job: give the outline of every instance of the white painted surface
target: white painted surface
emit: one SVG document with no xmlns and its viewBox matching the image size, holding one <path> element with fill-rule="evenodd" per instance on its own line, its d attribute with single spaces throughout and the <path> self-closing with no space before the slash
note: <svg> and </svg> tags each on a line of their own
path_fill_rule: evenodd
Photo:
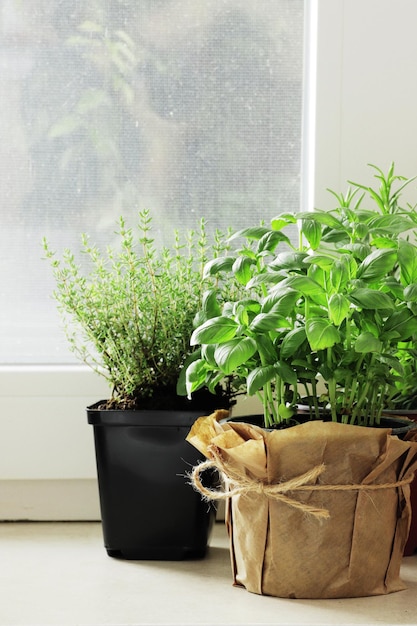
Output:
<svg viewBox="0 0 417 626">
<path fill-rule="evenodd" d="M 409 177 L 417 175 L 417 153 L 415 143 L 417 131 L 415 66 L 417 57 L 417 40 L 415 36 L 415 26 L 417 19 L 417 2 L 411 0 L 318 0 L 317 101 L 316 106 L 315 205 L 325 209 L 331 205 L 331 197 L 326 191 L 327 187 L 341 192 L 347 189 L 347 180 L 369 183 L 374 182 L 367 164 L 372 163 L 385 170 L 395 161 L 397 173 Z M 413 195 L 415 204 L 417 197 L 415 185 Z"/>
</svg>

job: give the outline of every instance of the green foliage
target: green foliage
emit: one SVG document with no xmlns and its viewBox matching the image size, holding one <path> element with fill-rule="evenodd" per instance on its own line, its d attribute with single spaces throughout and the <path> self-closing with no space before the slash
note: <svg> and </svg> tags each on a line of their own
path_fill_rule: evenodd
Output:
<svg viewBox="0 0 417 626">
<path fill-rule="evenodd" d="M 187 386 L 189 394 L 224 375 L 231 377 L 234 388 L 259 396 L 263 403 L 266 426 L 287 421 L 295 414 L 300 401 L 310 404 L 311 417 L 319 417 L 321 408 L 326 407 L 331 413 L 331 419 L 353 424 L 370 425 L 378 421 L 387 400 L 398 393 L 402 378 L 406 375 L 408 384 L 415 384 L 410 359 L 415 357 L 415 343 L 417 336 L 417 248 L 415 241 L 417 214 L 413 207 L 401 208 L 401 192 L 411 181 L 395 175 L 393 165 L 386 176 L 373 165 L 380 184 L 378 190 L 355 183 L 345 196 L 333 193 L 337 203 L 333 210 L 279 215 L 271 222 L 271 228 L 261 227 L 248 228 L 234 234 L 231 239 L 238 242 L 243 238 L 245 244 L 230 253 L 227 262 L 217 259 L 206 266 L 206 273 L 247 285 L 244 298 L 226 299 L 219 289 L 214 288 L 206 299 L 212 303 L 192 335 L 190 344 L 201 347 L 201 359 L 188 371 Z M 295 223 L 299 228 L 299 242 L 292 244 L 291 233 Z"/>
<path fill-rule="evenodd" d="M 127 227 L 123 218 L 118 219 L 117 248 L 109 247 L 103 252 L 90 242 L 87 235 L 82 235 L 82 251 L 89 264 L 84 271 L 70 250 L 64 252 L 62 259 L 57 259 L 48 242 L 44 239 L 44 249 L 51 264 L 56 284 L 54 295 L 63 318 L 70 347 L 79 359 L 107 378 L 113 389 L 113 399 L 117 404 L 132 405 L 163 390 L 175 390 L 179 372 L 190 352 L 189 339 L 197 310 L 204 305 L 210 311 L 212 305 L 203 299 L 204 292 L 215 283 L 214 279 L 203 277 L 203 269 L 209 255 L 215 257 L 225 251 L 226 245 L 223 237 L 218 231 L 209 243 L 203 219 L 199 231 L 190 231 L 182 237 L 175 232 L 175 242 L 171 248 L 157 249 L 151 230 L 151 215 L 147 210 L 139 214 L 137 229 Z"/>
</svg>

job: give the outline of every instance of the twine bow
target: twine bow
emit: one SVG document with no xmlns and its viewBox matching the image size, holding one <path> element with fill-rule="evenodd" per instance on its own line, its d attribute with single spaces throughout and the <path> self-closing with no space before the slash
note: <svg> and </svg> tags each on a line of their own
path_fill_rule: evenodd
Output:
<svg viewBox="0 0 417 626">
<path fill-rule="evenodd" d="M 343 484 L 339 485 L 317 484 L 307 484 L 316 480 L 325 470 L 325 464 L 318 465 L 297 477 L 283 482 L 272 484 L 237 473 L 228 463 L 224 462 L 217 450 L 212 448 L 213 459 L 201 463 L 192 469 L 191 480 L 193 485 L 205 498 L 213 500 L 225 500 L 238 495 L 247 495 L 251 493 L 261 494 L 267 497 L 284 503 L 311 515 L 319 519 L 327 519 L 331 516 L 328 510 L 301 502 L 286 495 L 288 492 L 301 491 L 364 491 L 394 488 L 408 484 L 413 480 L 414 474 L 409 475 L 394 483 L 372 484 Z M 201 479 L 201 474 L 208 469 L 217 469 L 227 481 L 229 487 L 226 491 L 208 488 L 203 485 Z"/>
</svg>

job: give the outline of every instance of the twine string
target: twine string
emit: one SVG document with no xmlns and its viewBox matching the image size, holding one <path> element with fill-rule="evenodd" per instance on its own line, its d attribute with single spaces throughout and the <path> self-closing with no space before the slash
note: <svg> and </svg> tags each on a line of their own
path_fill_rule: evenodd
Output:
<svg viewBox="0 0 417 626">
<path fill-rule="evenodd" d="M 301 502 L 287 495 L 288 492 L 301 491 L 368 491 L 397 488 L 410 483 L 413 479 L 413 473 L 393 483 L 369 484 L 308 484 L 318 478 L 325 471 L 325 465 L 321 464 L 295 478 L 283 482 L 272 484 L 240 474 L 233 470 L 230 465 L 223 460 L 216 450 L 212 450 L 214 459 L 206 461 L 194 467 L 190 477 L 193 485 L 205 498 L 213 500 L 225 500 L 238 495 L 247 495 L 251 493 L 261 494 L 267 497 L 284 503 L 293 508 L 298 509 L 319 519 L 328 519 L 330 515 L 328 510 Z M 228 490 L 212 489 L 204 486 L 201 479 L 201 474 L 208 469 L 217 469 L 223 476 L 228 484 Z"/>
</svg>

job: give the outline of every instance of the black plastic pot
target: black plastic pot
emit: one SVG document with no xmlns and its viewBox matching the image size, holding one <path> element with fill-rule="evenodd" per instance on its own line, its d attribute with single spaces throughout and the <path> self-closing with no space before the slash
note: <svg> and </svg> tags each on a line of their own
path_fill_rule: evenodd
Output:
<svg viewBox="0 0 417 626">
<path fill-rule="evenodd" d="M 402 417 L 386 414 L 381 417 L 379 425 L 375 425 L 375 427 L 386 428 L 392 428 L 392 435 L 403 436 L 409 431 L 417 428 L 417 422 L 409 419 L 402 414 Z M 227 418 L 227 421 L 244 422 L 263 427 L 264 422 L 264 418 L 262 414 L 258 414 L 232 418 Z M 297 416 L 283 427 L 288 427 L 295 426 L 296 424 L 305 422 L 311 419 L 307 413 L 307 410 L 304 411 L 301 409 Z M 324 421 L 331 421 L 330 415 L 323 414 L 321 418 Z"/>
<path fill-rule="evenodd" d="M 88 423 L 93 424 L 104 544 L 109 556 L 127 559 L 145 559 L 178 560 L 186 558 L 201 558 L 205 555 L 216 512 L 215 506 L 202 500 L 201 496 L 188 483 L 185 474 L 202 459 L 202 455 L 185 440 L 192 424 L 202 413 L 194 411 L 171 411 L 99 410 L 97 404 L 87 408 Z M 212 474 L 208 481 L 215 479 Z"/>
</svg>

